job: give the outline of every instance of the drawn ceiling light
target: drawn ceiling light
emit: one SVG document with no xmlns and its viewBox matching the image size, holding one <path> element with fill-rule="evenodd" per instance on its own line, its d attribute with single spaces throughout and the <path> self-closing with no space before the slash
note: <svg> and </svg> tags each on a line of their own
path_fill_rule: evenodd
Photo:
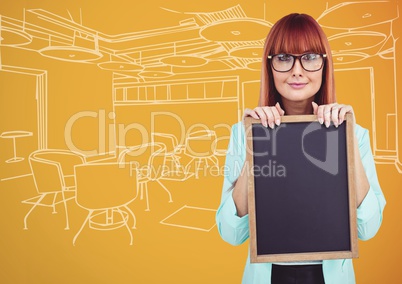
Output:
<svg viewBox="0 0 402 284">
<path fill-rule="evenodd" d="M 260 71 L 261 69 L 261 60 L 257 61 L 252 61 L 250 62 L 246 65 L 247 69 L 254 71 Z"/>
<path fill-rule="evenodd" d="M 139 77 L 140 76 L 144 78 L 154 78 L 156 79 L 169 77 L 175 75 L 171 72 L 163 71 L 143 71 L 139 73 Z"/>
<path fill-rule="evenodd" d="M 354 32 L 350 32 L 337 34 L 329 37 L 328 39 L 331 46 L 332 50 L 342 51 L 365 50 L 376 47 L 385 42 L 387 38 L 385 34 L 377 32 L 363 31 L 356 31 Z M 378 49 L 373 53 L 377 53 Z"/>
<path fill-rule="evenodd" d="M 169 56 L 162 59 L 161 58 L 161 62 L 167 65 L 168 65 L 179 67 L 196 67 L 204 65 L 207 63 L 207 60 L 203 58 L 194 56 L 183 56 L 177 55 L 175 56 Z"/>
<path fill-rule="evenodd" d="M 242 47 L 237 47 L 231 50 L 230 52 L 230 56 L 242 58 L 253 58 L 260 59 L 262 58 L 263 46 L 240 46 Z"/>
<path fill-rule="evenodd" d="M 32 38 L 29 34 L 24 31 L 10 28 L 2 27 L 0 29 L 0 45 L 5 46 L 20 46 L 28 44 L 32 42 Z"/>
<path fill-rule="evenodd" d="M 361 52 L 354 52 L 352 53 L 343 53 L 333 54 L 333 61 L 334 65 L 346 64 L 355 63 L 364 60 L 369 57 L 369 55 Z"/>
<path fill-rule="evenodd" d="M 133 63 L 126 62 L 122 61 L 110 61 L 106 62 L 98 63 L 98 67 L 104 70 L 114 71 L 133 72 L 139 72 L 143 70 L 143 66 Z"/>
<path fill-rule="evenodd" d="M 86 35 L 78 34 L 76 31 L 75 33 L 72 45 L 51 45 L 40 50 L 39 49 L 39 53 L 44 56 L 47 57 L 64 61 L 77 62 L 82 62 L 93 61 L 99 59 L 103 56 L 99 51 L 98 40 L 96 36 L 90 35 Z"/>
<path fill-rule="evenodd" d="M 172 66 L 164 65 L 160 65 L 162 66 L 158 66 L 148 67 L 143 70 L 143 71 L 138 74 L 140 77 L 150 79 L 154 78 L 157 79 L 169 77 L 174 75 L 174 74 L 171 69 L 172 69 Z"/>
<path fill-rule="evenodd" d="M 229 42 L 246 41 L 253 41 L 260 40 L 265 38 L 271 25 L 269 22 L 263 20 L 250 18 L 246 18 L 244 19 L 234 19 L 215 22 L 211 24 L 207 25 L 200 29 L 200 36 L 208 40 L 220 42 L 231 41 Z"/>
<path fill-rule="evenodd" d="M 362 28 L 390 21 L 398 17 L 397 1 L 358 1 L 354 2 L 344 2 L 327 9 L 317 20 L 321 26 L 342 29 Z M 387 10 L 387 14 L 383 12 Z M 338 20 L 342 18 L 342 22 Z"/>
</svg>

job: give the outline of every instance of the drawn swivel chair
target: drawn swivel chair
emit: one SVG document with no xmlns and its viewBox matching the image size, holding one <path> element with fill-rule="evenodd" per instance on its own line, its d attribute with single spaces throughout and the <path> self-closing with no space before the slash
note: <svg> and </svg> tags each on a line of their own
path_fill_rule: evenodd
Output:
<svg viewBox="0 0 402 284">
<path fill-rule="evenodd" d="M 21 202 L 24 203 L 33 205 L 24 218 L 24 229 L 27 229 L 27 220 L 30 215 L 37 206 L 51 207 L 54 215 L 56 212 L 56 205 L 63 203 L 66 217 L 66 225 L 65 229 L 69 230 L 69 221 L 68 216 L 67 201 L 73 199 L 75 194 L 74 165 L 85 164 L 85 157 L 81 154 L 66 150 L 48 150 L 39 150 L 30 154 L 29 158 L 29 162 L 35 185 L 38 195 Z"/>
<path fill-rule="evenodd" d="M 167 170 L 166 161 L 166 148 L 164 144 L 160 143 L 147 143 L 141 145 L 128 148 L 121 152 L 119 156 L 119 162 L 128 162 L 136 167 L 138 172 L 138 182 L 140 190 L 140 199 L 143 200 L 145 192 L 146 204 L 146 211 L 150 211 L 148 189 L 148 182 L 156 182 L 166 191 L 169 197 L 169 202 L 173 202 L 171 193 L 164 185 L 161 181 L 162 179 L 166 178 L 169 173 Z"/>
<path fill-rule="evenodd" d="M 90 229 L 99 230 L 114 230 L 122 227 L 126 227 L 130 236 L 130 245 L 133 245 L 133 236 L 128 224 L 131 216 L 133 220 L 133 229 L 136 225 L 136 218 L 133 212 L 128 206 L 138 196 L 137 175 L 137 170 L 127 163 L 91 163 L 93 164 L 78 165 L 75 167 L 76 191 L 76 203 L 82 208 L 88 211 L 88 214 L 82 225 L 73 240 L 73 246 L 84 228 L 88 224 Z"/>
</svg>

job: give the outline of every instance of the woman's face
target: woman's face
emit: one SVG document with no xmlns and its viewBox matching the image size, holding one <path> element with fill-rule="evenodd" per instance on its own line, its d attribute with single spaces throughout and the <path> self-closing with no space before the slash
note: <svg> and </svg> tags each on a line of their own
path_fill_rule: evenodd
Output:
<svg viewBox="0 0 402 284">
<path fill-rule="evenodd" d="M 282 97 L 282 101 L 303 102 L 303 101 L 310 102 L 314 96 L 319 90 L 321 86 L 322 82 L 322 76 L 323 68 L 317 71 L 313 72 L 309 72 L 303 69 L 300 63 L 299 59 L 297 59 L 293 67 L 290 71 L 286 72 L 278 72 L 273 69 L 272 70 L 274 81 L 275 86 L 277 90 Z"/>
</svg>

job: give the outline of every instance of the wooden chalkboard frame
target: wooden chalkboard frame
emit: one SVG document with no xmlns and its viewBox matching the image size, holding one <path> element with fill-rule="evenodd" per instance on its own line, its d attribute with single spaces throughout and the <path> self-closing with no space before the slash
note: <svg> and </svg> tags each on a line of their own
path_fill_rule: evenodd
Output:
<svg viewBox="0 0 402 284">
<path fill-rule="evenodd" d="M 250 260 L 252 263 L 271 262 L 284 262 L 305 261 L 333 259 L 358 258 L 357 218 L 356 188 L 355 169 L 355 148 L 354 119 L 352 114 L 348 113 L 345 119 L 346 127 L 344 128 L 346 138 L 347 172 L 347 189 L 348 202 L 347 206 L 349 210 L 349 221 L 350 229 L 347 236 L 350 240 L 350 250 L 332 251 L 296 252 L 287 253 L 259 254 L 257 252 L 258 245 L 257 241 L 256 212 L 255 187 L 253 166 L 254 168 L 253 135 L 252 124 L 261 124 L 261 121 L 246 116 L 244 123 L 246 131 L 246 141 L 247 147 L 246 162 L 250 165 L 248 173 L 248 199 L 249 219 L 250 241 Z M 290 116 L 281 117 L 281 123 L 319 123 L 316 115 L 300 115 Z"/>
</svg>

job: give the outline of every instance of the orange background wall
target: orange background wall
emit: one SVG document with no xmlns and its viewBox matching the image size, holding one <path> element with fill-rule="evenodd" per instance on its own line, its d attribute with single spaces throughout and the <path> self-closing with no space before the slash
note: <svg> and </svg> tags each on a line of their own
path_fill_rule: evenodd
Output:
<svg viewBox="0 0 402 284">
<path fill-rule="evenodd" d="M 100 231 L 85 227 L 73 245 L 73 239 L 87 216 L 87 210 L 77 205 L 74 200 L 69 201 L 70 230 L 65 230 L 65 212 L 60 204 L 57 214 L 51 214 L 51 208 L 36 208 L 28 218 L 28 229 L 24 230 L 24 218 L 30 207 L 21 202 L 37 194 L 28 161 L 29 154 L 39 149 L 68 149 L 80 152 L 87 156 L 87 161 L 114 161 L 122 149 L 151 141 L 152 133 L 167 132 L 175 135 L 182 143 L 194 127 L 212 129 L 217 133 L 220 151 L 227 146 L 230 125 L 238 121 L 245 107 L 254 107 L 258 102 L 260 54 L 264 38 L 272 24 L 290 12 L 310 13 L 324 28 L 334 53 L 337 99 L 354 107 L 358 123 L 369 130 L 380 183 L 387 201 L 382 228 L 373 240 L 359 243 L 359 259 L 354 260 L 357 283 L 395 283 L 400 279 L 399 266 L 402 249 L 402 229 L 400 204 L 402 200 L 402 134 L 401 62 L 402 46 L 399 39 L 402 33 L 399 1 L 280 1 L 169 1 L 153 0 L 140 2 L 119 0 L 113 1 L 41 1 L 3 0 L 0 4 L 1 27 L 0 64 L 0 133 L 18 130 L 30 131 L 31 136 L 16 138 L 17 155 L 24 158 L 22 162 L 5 163 L 14 154 L 12 139 L 0 139 L 0 283 L 240 283 L 248 246 L 233 247 L 223 242 L 214 226 L 214 213 L 220 202 L 222 174 L 206 168 L 188 178 L 160 180 L 172 194 L 173 202 L 169 203 L 167 194 L 157 182 L 149 185 L 150 211 L 146 211 L 145 201 L 138 198 L 128 205 L 137 218 L 137 228 L 131 230 L 134 240 L 131 246 L 127 229 Z M 79 61 L 80 52 L 63 60 L 43 56 L 46 46 L 71 46 L 72 41 L 85 56 L 95 54 L 96 59 Z M 231 8 L 244 14 L 226 19 L 232 26 L 220 29 L 218 20 L 206 23 L 205 16 Z M 21 35 L 28 34 L 31 42 L 18 44 L 12 40 L 21 40 Z M 104 70 L 102 63 L 117 62 L 114 70 Z M 223 167 L 224 156 L 215 151 L 216 162 Z M 93 41 L 95 36 L 104 37 L 97 48 Z M 189 212 L 175 215 L 176 219 L 162 222 L 176 212 Z M 189 163 L 189 156 L 183 155 L 180 162 Z M 88 52 L 98 48 L 101 54 Z M 177 32 L 177 26 L 188 30 Z M 138 68 L 133 71 L 127 70 L 129 66 Z"/>
</svg>

